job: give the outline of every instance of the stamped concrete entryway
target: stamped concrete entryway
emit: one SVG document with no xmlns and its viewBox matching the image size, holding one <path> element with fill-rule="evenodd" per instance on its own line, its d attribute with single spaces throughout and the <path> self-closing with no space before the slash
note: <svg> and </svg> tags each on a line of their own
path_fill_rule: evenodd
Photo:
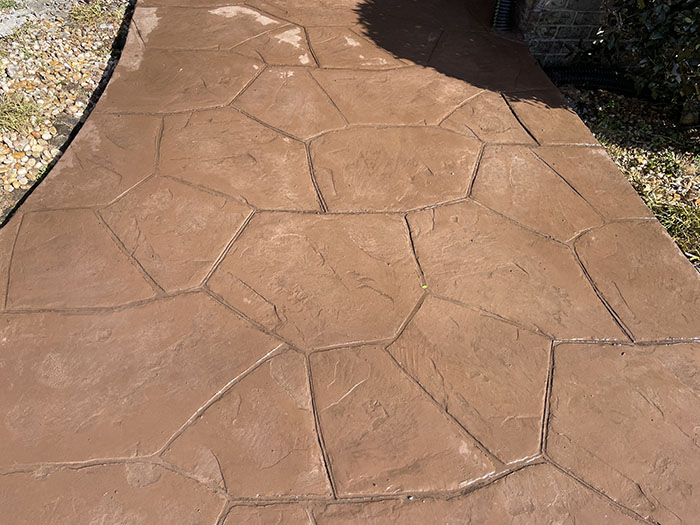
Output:
<svg viewBox="0 0 700 525">
<path fill-rule="evenodd" d="M 60 162 L 0 232 L 0 474 L 0 522 L 9 524 L 374 523 L 697 523 L 700 507 L 700 278 L 517 39 L 494 34 L 487 28 L 488 10 L 477 0 L 257 0 L 231 5 L 227 0 L 151 0 L 138 3 L 122 59 L 97 108 Z"/>
</svg>

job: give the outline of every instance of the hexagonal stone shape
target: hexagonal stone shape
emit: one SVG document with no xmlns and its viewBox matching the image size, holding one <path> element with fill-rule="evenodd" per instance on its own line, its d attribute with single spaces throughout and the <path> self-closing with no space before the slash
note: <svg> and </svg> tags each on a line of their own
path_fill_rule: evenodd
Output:
<svg viewBox="0 0 700 525">
<path fill-rule="evenodd" d="M 446 416 L 393 361 L 380 347 L 361 347 L 313 353 L 310 357 L 315 399 L 330 465 L 338 494 L 348 496 L 457 489 L 493 472 L 491 460 L 462 429 Z"/>
<path fill-rule="evenodd" d="M 80 209 L 28 213 L 24 216 L 17 238 L 10 271 L 7 307 L 11 309 L 22 309 L 112 307 L 145 299 L 154 296 L 154 291 L 136 267 L 118 247 L 103 224 L 91 210 Z"/>
<path fill-rule="evenodd" d="M 440 125 L 442 127 L 464 133 L 473 134 L 485 142 L 536 144 L 534 140 L 520 124 L 500 93 L 486 90 L 468 101 Z"/>
<path fill-rule="evenodd" d="M 537 465 L 517 471 L 487 486 L 462 496 L 445 499 L 418 497 L 359 503 L 333 503 L 323 506 L 314 512 L 315 523 L 319 525 L 352 525 L 357 523 L 422 525 L 429 523 L 442 523 L 447 524 L 470 523 L 489 525 L 518 524 L 539 524 L 570 523 L 632 525 L 639 522 L 624 513 L 605 499 L 550 465 Z"/>
<path fill-rule="evenodd" d="M 437 124 L 455 108 L 471 96 L 477 94 L 480 90 L 464 82 L 441 74 L 431 69 L 419 68 L 405 68 L 396 70 L 378 71 L 317 70 L 312 73 L 328 93 L 343 114 L 351 124 L 419 125 L 429 124 Z"/>
<path fill-rule="evenodd" d="M 23 205 L 23 211 L 34 210 L 106 205 L 152 173 L 155 169 L 157 145 L 161 124 L 160 117 L 141 115 L 113 115 L 96 112 L 91 115 L 58 163 L 41 182 Z"/>
<path fill-rule="evenodd" d="M 236 100 L 234 105 L 266 123 L 301 139 L 306 139 L 323 132 L 344 127 L 345 121 L 325 92 L 319 86 L 306 68 L 274 67 L 265 70 Z"/>
<path fill-rule="evenodd" d="M 298 210 L 319 210 L 319 204 L 308 167 L 305 148 L 303 144 L 263 126 L 232 108 L 219 108 L 188 114 L 166 116 L 160 152 L 160 173 L 215 190 L 260 208 Z"/>
<path fill-rule="evenodd" d="M 551 340 L 464 307 L 429 297 L 395 343 L 389 346 L 388 350 L 401 366 L 451 415 L 497 457 L 507 463 L 536 455 L 539 451 L 540 433 Z"/>
<path fill-rule="evenodd" d="M 700 337 L 700 275 L 683 255 L 663 227 L 655 220 L 641 220 L 608 224 L 601 228 L 585 234 L 574 244 L 583 264 L 599 291 L 637 341 Z"/>
<path fill-rule="evenodd" d="M 550 457 L 614 500 L 657 523 L 693 523 L 700 512 L 700 500 L 695 496 L 700 485 L 700 451 L 698 447 L 700 414 L 698 370 L 700 366 L 700 343 L 663 346 L 560 345 L 555 350 L 555 368 L 552 389 L 550 425 L 547 448 Z"/>
<path fill-rule="evenodd" d="M 542 146 L 535 149 L 536 155 L 542 159 L 563 178 L 576 189 L 578 193 L 606 219 L 652 217 L 653 213 L 643 202 L 637 193 L 602 147 L 568 146 Z"/>
<path fill-rule="evenodd" d="M 416 303 L 422 291 L 403 217 L 383 215 L 322 215 L 263 213 L 254 217 L 208 282 L 208 286 L 239 311 L 305 349 L 362 341 L 370 341 L 392 337 Z"/>
<path fill-rule="evenodd" d="M 111 464 L 53 471 L 49 474 L 19 473 L 0 477 L 0 492 L 3 496 L 2 507 L 4 520 L 10 523 L 124 523 L 141 524 L 165 522 L 170 523 L 210 523 L 215 522 L 224 505 L 223 498 L 194 481 L 163 468 L 146 463 L 130 463 L 126 464 Z"/>
<path fill-rule="evenodd" d="M 590 205 L 565 181 L 533 154 L 529 148 L 522 146 L 489 146 L 484 151 L 470 196 L 475 200 L 532 229 L 561 241 L 565 241 L 572 238 L 579 232 L 585 229 L 601 225 L 603 220 Z"/>
<path fill-rule="evenodd" d="M 472 202 L 464 202 L 412 214 L 408 217 L 419 261 L 425 273 L 428 287 L 437 293 L 492 312 L 559 339 L 586 338 L 627 339 L 597 296 L 571 252 L 567 247 L 521 228 Z"/>
<path fill-rule="evenodd" d="M 146 182 L 112 205 L 101 212 L 105 221 L 119 238 L 130 253 L 162 288 L 168 291 L 187 289 L 201 284 L 215 262 L 250 214 L 251 208 L 219 195 L 200 190 L 171 179 L 156 177 Z"/>
<path fill-rule="evenodd" d="M 330 67 L 368 69 L 383 69 L 403 66 L 404 64 L 385 50 L 379 47 L 365 37 L 345 27 L 310 27 L 308 31 L 310 41 L 321 66 L 326 68 Z"/>
<path fill-rule="evenodd" d="M 304 355 L 289 351 L 265 362 L 243 378 L 214 403 L 165 450 L 164 459 L 177 465 L 200 481 L 217 485 L 236 498 L 308 496 L 325 496 L 330 497 L 331 493 L 316 433 L 309 386 Z"/>
<path fill-rule="evenodd" d="M 157 49 L 215 49 L 226 50 L 277 27 L 282 27 L 284 23 L 249 7 L 240 5 L 232 5 L 205 9 L 201 8 L 137 7 L 132 20 L 139 30 L 139 35 L 148 48 Z M 207 28 L 201 31 L 192 31 L 193 27 Z"/>
<path fill-rule="evenodd" d="M 473 173 L 475 161 L 480 149 L 480 143 L 474 139 L 445 130 L 430 128 L 389 128 L 375 129 L 357 128 L 329 133 L 314 141 L 311 146 L 311 157 L 317 182 L 326 203 L 330 211 L 404 211 L 465 197 Z"/>
<path fill-rule="evenodd" d="M 122 113 L 163 113 L 190 110 L 229 104 L 263 66 L 261 60 L 226 51 L 159 50 L 146 47 L 135 35 L 136 31 L 132 28 L 119 63 L 96 109 L 101 112 Z"/>
<path fill-rule="evenodd" d="M 0 318 L 0 351 L 3 365 L 0 369 L 0 409 L 4 415 L 0 423 L 0 465 L 76 461 L 154 453 L 203 405 L 225 385 L 280 345 L 279 341 L 262 333 L 202 293 L 182 295 L 115 312 L 6 314 Z"/>
</svg>

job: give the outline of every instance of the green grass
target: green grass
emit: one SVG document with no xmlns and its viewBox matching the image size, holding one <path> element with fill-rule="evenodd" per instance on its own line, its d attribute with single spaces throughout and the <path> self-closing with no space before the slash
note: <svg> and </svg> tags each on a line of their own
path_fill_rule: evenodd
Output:
<svg viewBox="0 0 700 525">
<path fill-rule="evenodd" d="M 654 214 L 674 239 L 680 248 L 689 260 L 700 269 L 700 208 L 685 204 L 672 204 L 652 202 L 647 202 Z"/>
<path fill-rule="evenodd" d="M 119 21 L 122 17 L 124 13 L 119 9 L 115 9 L 107 0 L 83 0 L 75 5 L 70 12 L 70 18 L 76 23 L 82 25 L 98 25 L 103 23 Z"/>
<path fill-rule="evenodd" d="M 6 131 L 12 131 L 21 132 L 31 125 L 31 119 L 40 115 L 39 107 L 35 104 L 26 100 L 20 94 L 14 94 L 10 95 L 0 95 L 0 129 Z"/>
<path fill-rule="evenodd" d="M 12 10 L 19 9 L 21 5 L 17 2 L 13 0 L 0 0 L 0 10 Z"/>
</svg>

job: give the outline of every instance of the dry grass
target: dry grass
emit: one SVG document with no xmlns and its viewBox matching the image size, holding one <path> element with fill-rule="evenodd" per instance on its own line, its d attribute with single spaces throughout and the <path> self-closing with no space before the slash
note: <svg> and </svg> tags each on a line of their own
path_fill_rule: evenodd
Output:
<svg viewBox="0 0 700 525">
<path fill-rule="evenodd" d="M 0 95 L 0 130 L 21 132 L 32 125 L 32 117 L 38 117 L 40 114 L 40 108 L 35 104 L 26 100 L 18 92 L 10 95 Z"/>
</svg>

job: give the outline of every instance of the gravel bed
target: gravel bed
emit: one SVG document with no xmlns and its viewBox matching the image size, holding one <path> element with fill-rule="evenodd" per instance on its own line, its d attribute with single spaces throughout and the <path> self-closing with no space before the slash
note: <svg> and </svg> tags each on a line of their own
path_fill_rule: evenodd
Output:
<svg viewBox="0 0 700 525">
<path fill-rule="evenodd" d="M 16 11 L 23 12 L 24 22 L 0 40 L 0 193 L 0 224 L 23 196 L 38 181 L 61 154 L 61 149 L 75 127 L 89 112 L 93 95 L 116 63 L 112 49 L 129 2 L 124 0 L 93 0 L 88 3 L 74 0 L 49 1 L 30 4 L 5 7 L 0 16 L 0 28 L 4 17 L 17 18 Z"/>
</svg>

